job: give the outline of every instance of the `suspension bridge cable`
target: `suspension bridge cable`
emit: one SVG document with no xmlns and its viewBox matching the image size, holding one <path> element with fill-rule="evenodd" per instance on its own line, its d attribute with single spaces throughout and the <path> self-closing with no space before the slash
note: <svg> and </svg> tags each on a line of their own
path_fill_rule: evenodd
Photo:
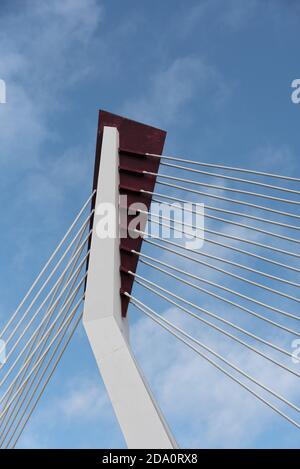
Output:
<svg viewBox="0 0 300 469">
<path fill-rule="evenodd" d="M 247 373 L 220 354 L 207 345 L 192 336 L 185 331 L 181 328 L 172 323 L 162 316 L 153 311 L 149 306 L 147 306 L 141 301 L 131 295 L 130 296 L 130 301 L 134 306 L 137 302 L 139 304 L 149 311 L 151 311 L 152 315 L 165 324 L 175 330 L 189 340 L 204 349 L 224 363 L 236 371 L 241 374 L 255 384 L 271 394 L 283 402 L 290 407 L 300 413 L 300 408 L 284 397 Z"/>
<path fill-rule="evenodd" d="M 66 277 L 61 280 L 55 291 L 52 296 L 51 301 L 46 312 L 47 315 L 51 307 L 52 307 L 57 295 L 59 289 L 62 285 L 64 281 L 68 281 L 72 275 L 77 266 L 79 260 L 84 248 L 84 245 L 81 250 L 77 255 L 72 268 Z M 48 318 L 42 329 L 36 333 L 35 332 L 34 340 L 31 342 L 26 359 L 27 359 L 40 336 L 44 337 L 44 341 L 45 339 L 44 334 L 51 320 L 55 313 L 56 307 Z M 21 396 L 19 396 L 18 400 L 8 414 L 5 416 L 7 420 L 2 431 L 0 435 L 0 448 L 1 446 L 1 438 L 9 422 L 19 403 Z M 76 253 L 81 243 L 84 232 L 83 232 L 77 243 L 77 244 L 73 251 L 72 256 Z M 73 289 L 80 272 L 80 269 L 71 283 L 69 294 Z M 22 376 L 20 376 L 20 380 L 22 380 L 30 365 L 30 361 L 27 367 L 24 371 Z M 0 428 L 3 424 L 3 418 L 0 422 Z M 67 309 L 67 313 L 72 304 L 71 302 Z M 68 299 L 66 297 L 64 305 Z M 40 353 L 42 353 L 43 348 L 42 348 Z M 22 401 L 19 407 L 22 406 Z M 10 391 L 13 392 L 14 388 Z M 11 394 L 9 394 L 8 397 L 9 398 Z"/>
<path fill-rule="evenodd" d="M 293 225 L 273 220 L 252 215 L 248 213 L 244 212 L 239 212 L 226 209 L 220 207 L 212 206 L 205 204 L 205 210 L 209 210 L 224 213 L 231 215 L 242 217 L 269 224 L 290 229 L 296 230 L 300 231 L 300 226 Z M 140 192 L 151 195 L 152 196 L 156 196 L 167 199 L 186 204 L 196 205 L 196 202 L 189 200 L 183 199 L 165 194 L 158 192 L 156 192 L 140 189 Z M 151 199 L 154 200 L 154 198 Z M 205 194 L 207 193 L 202 193 Z"/>
<path fill-rule="evenodd" d="M 2 386 L 9 376 L 22 356 L 26 351 L 28 346 L 33 339 L 37 330 L 41 328 L 47 318 L 45 316 L 35 332 L 30 338 L 24 346 L 22 350 L 2 379 L 0 383 L 0 387 Z M 59 311 L 55 319 L 45 334 L 47 334 L 52 331 L 55 325 L 61 316 L 66 307 L 73 298 L 75 294 L 75 298 L 79 290 L 83 284 L 85 279 L 87 275 L 87 271 L 83 277 L 78 284 L 75 289 L 69 297 L 67 301 L 63 307 Z M 22 369 L 25 367 L 34 354 L 38 349 L 42 343 L 43 339 L 42 337 L 28 358 L 25 361 Z M 0 403 L 3 401 L 0 399 Z"/>
<path fill-rule="evenodd" d="M 11 324 L 29 296 L 46 270 L 69 235 L 80 218 L 82 214 L 88 205 L 95 194 L 97 190 L 94 190 L 85 203 L 79 212 L 71 225 L 57 246 L 44 266 L 33 283 L 20 303 L 17 308 L 8 321 L 3 329 L 0 334 L 0 339 Z"/>
<path fill-rule="evenodd" d="M 40 378 L 40 382 L 42 380 L 44 375 L 47 371 L 48 370 L 51 363 L 65 336 L 71 323 L 75 316 L 76 315 L 74 315 L 65 326 L 65 330 L 62 332 L 57 344 L 56 345 Z M 13 437 L 18 428 L 19 425 L 21 420 L 19 419 L 11 436 L 12 437 Z M 63 354 L 59 354 L 57 358 L 55 363 L 58 364 L 62 355 Z M 0 447 L 3 447 L 3 443 L 9 434 L 10 433 L 6 433 L 4 441 L 0 444 Z M 68 340 L 62 350 L 64 351 L 67 346 L 69 342 Z M 77 321 L 77 326 L 81 318 L 81 315 L 80 315 Z M 9 441 L 5 447 L 6 449 L 10 442 L 10 440 L 9 439 Z M 34 396 L 34 393 L 31 397 L 31 401 Z M 45 382 L 44 385 L 46 387 L 47 382 Z M 72 336 L 71 334 L 70 339 L 70 341 Z M 74 333 L 76 328 L 75 326 Z M 30 402 L 26 405 L 30 404 Z M 45 358 L 44 356 L 43 361 Z"/>
<path fill-rule="evenodd" d="M 268 207 L 255 204 L 238 199 L 234 199 L 227 197 L 214 194 L 197 190 L 190 188 L 174 184 L 172 184 L 162 181 L 156 180 L 156 184 L 162 185 L 168 187 L 182 191 L 188 192 L 199 195 L 203 195 L 203 196 L 237 204 L 253 208 L 262 210 L 280 215 L 297 219 L 300 219 L 300 215 L 294 214 L 296 213 L 282 211 Z M 143 192 L 143 190 L 140 191 Z"/>
<path fill-rule="evenodd" d="M 261 181 L 252 180 L 230 176 L 219 173 L 214 173 L 187 167 L 170 163 L 166 163 L 162 161 L 159 166 L 163 166 L 172 168 L 203 175 L 210 176 L 227 180 L 236 181 L 234 182 L 244 183 L 252 185 L 256 185 L 262 187 L 290 193 L 298 195 L 300 194 L 300 191 L 285 187 L 259 182 Z"/>
<path fill-rule="evenodd" d="M 29 380 L 32 374 L 46 354 L 47 354 L 53 344 L 54 343 L 66 324 L 68 323 L 77 311 L 82 301 L 83 302 L 84 294 L 81 299 L 77 302 L 76 306 L 72 310 L 72 311 L 58 330 L 48 345 L 43 354 L 35 364 L 28 375 L 25 380 L 12 397 L 0 414 L 0 419 L 6 412 L 8 407 L 10 407 L 13 402 L 18 395 L 22 390 L 27 381 Z M 17 375 L 11 383 L 0 400 L 0 403 L 2 403 L 7 394 L 20 374 L 24 370 L 21 368 Z M 25 363 L 23 367 L 27 364 Z"/>
<path fill-rule="evenodd" d="M 7 339 L 5 344 L 8 344 L 26 317 L 29 313 L 32 307 L 53 276 L 70 250 L 71 248 L 79 237 L 83 229 L 85 229 L 94 211 L 94 209 L 89 215 L 75 235 L 63 254 L 41 287 L 28 307 Z M 91 230 L 89 234 L 90 237 Z"/>
<path fill-rule="evenodd" d="M 1 432 L 0 437 L 0 448 L 3 441 L 3 436 L 11 418 L 12 422 L 9 427 L 10 429 L 27 396 L 31 389 L 42 365 L 41 363 L 35 373 L 33 379 L 28 388 L 25 394 L 21 400 L 21 393 L 13 406 L 9 410 L 8 414 L 6 414 L 7 420 Z M 41 355 L 49 337 L 49 331 L 48 334 L 45 333 L 50 322 L 55 313 L 56 307 L 47 320 L 42 330 L 35 334 L 35 337 L 30 346 L 26 360 L 27 360 L 33 348 L 38 340 L 40 334 L 43 338 L 43 343 L 38 355 L 37 358 Z M 64 301 L 63 306 L 67 306 L 66 305 L 80 273 L 81 269 L 79 269 L 73 280 L 68 294 Z M 73 267 L 66 277 L 66 283 L 70 279 L 76 267 L 82 253 L 84 247 L 83 245 L 82 251 L 78 253 L 77 258 L 74 263 Z M 62 320 L 63 321 L 68 313 L 77 295 L 73 296 L 73 300 L 69 303 L 64 316 Z M 20 380 L 22 381 L 30 365 L 30 361 L 27 366 L 24 370 L 23 375 L 20 376 Z M 46 313 L 46 315 L 53 304 L 57 291 L 55 294 L 50 304 Z M 73 254 L 77 251 L 81 241 L 80 238 L 74 251 Z M 14 390 L 14 386 L 7 397 L 9 399 Z M 17 411 L 15 417 L 12 416 Z M 4 422 L 0 422 L 0 425 Z M 79 291 L 78 289 L 75 290 Z"/>
<path fill-rule="evenodd" d="M 14 431 L 11 436 L 11 438 L 13 437 L 24 416 L 42 381 L 50 366 L 52 361 L 55 356 L 66 334 L 71 323 L 71 322 L 65 326 L 65 330 L 62 332 L 60 337 L 47 363 L 39 377 L 38 381 L 32 391 L 24 410 L 15 427 Z M 3 444 L 7 438 L 20 412 L 17 413 L 12 421 L 9 428 L 4 435 L 0 443 L 1 448 Z M 49 375 L 44 384 L 43 389 L 44 390 L 60 359 L 63 354 L 59 354 Z M 74 333 L 79 322 L 83 314 L 80 314 L 76 322 L 76 325 L 72 332 Z M 73 334 L 71 333 L 68 340 L 62 350 L 64 351 L 70 341 Z M 46 356 L 42 359 L 45 360 Z M 26 400 L 27 396 L 26 394 L 25 398 Z M 72 319 L 73 321 L 75 314 Z M 10 442 L 9 440 L 8 446 Z"/>
<path fill-rule="evenodd" d="M 300 201 L 297 201 L 268 195 L 260 193 L 256 193 L 239 189 L 230 188 L 225 186 L 219 186 L 214 184 L 206 183 L 185 178 L 182 178 L 165 174 L 148 171 L 143 170 L 143 174 L 145 174 L 165 179 L 169 179 L 180 182 L 183 182 L 203 187 L 213 188 L 213 189 L 232 192 L 249 196 L 252 196 L 269 200 L 286 203 L 294 205 L 300 205 Z"/>
<path fill-rule="evenodd" d="M 261 343 L 275 350 L 280 352 L 289 357 L 294 357 L 293 353 L 286 350 L 256 335 L 232 322 L 227 320 L 220 316 L 206 309 L 199 306 L 180 296 L 175 294 L 155 283 L 147 279 L 136 273 L 134 273 L 128 270 L 128 274 L 134 277 L 136 282 L 140 285 L 158 295 L 157 289 L 166 293 L 176 299 L 209 316 L 232 328 Z M 192 317 L 200 318 L 196 315 Z M 154 288 L 149 287 L 150 284 Z"/>
<path fill-rule="evenodd" d="M 181 277 L 179 277 L 166 270 L 159 267 L 143 259 L 140 259 L 140 262 L 152 268 L 157 271 L 161 272 L 189 286 L 227 303 L 240 309 L 255 317 L 268 323 L 280 329 L 293 335 L 300 336 L 300 332 L 296 331 L 285 326 L 257 313 L 254 311 L 228 299 L 197 285 L 193 284 L 186 280 Z M 180 272 L 187 276 L 196 277 L 195 276 L 175 267 L 163 262 L 157 261 L 157 262 L 170 268 Z M 131 252 L 136 253 L 136 250 Z"/>
<path fill-rule="evenodd" d="M 235 294 L 241 297 L 273 311 L 289 318 L 297 320 L 300 320 L 299 316 L 293 314 L 282 310 L 271 305 L 267 304 L 238 292 L 232 290 Z M 178 251 L 159 244 L 155 242 L 148 239 L 144 239 L 144 242 L 148 243 L 154 246 L 184 258 L 195 262 L 208 267 L 215 268 L 213 266 L 186 254 L 178 252 Z M 163 241 L 168 244 L 173 245 L 177 247 L 181 247 L 189 251 L 188 249 L 183 247 L 176 243 L 160 238 L 160 241 Z M 198 277 L 198 279 L 204 281 L 217 287 L 222 288 L 220 285 L 205 279 Z M 220 270 L 223 272 L 223 269 Z M 227 273 L 227 271 L 224 272 Z"/>
<path fill-rule="evenodd" d="M 77 253 L 78 251 L 79 256 L 80 255 L 80 251 L 79 253 L 80 250 L 81 252 L 84 247 L 84 242 L 83 245 L 82 245 L 76 253 L 74 257 L 78 254 Z M 70 265 L 73 260 L 73 258 L 72 258 L 70 263 L 67 265 Z M 64 277 L 65 273 L 64 271 L 62 275 L 63 275 Z M 78 273 L 76 273 L 77 276 L 79 272 L 78 270 Z M 68 286 L 67 284 L 66 287 Z M 56 306 L 55 304 L 54 306 Z M 83 235 L 83 232 L 82 233 Z"/>
<path fill-rule="evenodd" d="M 188 163 L 200 166 L 211 167 L 228 170 L 232 171 L 241 172 L 258 175 L 261 176 L 265 176 L 279 179 L 283 179 L 291 181 L 300 182 L 300 178 L 298 178 L 282 175 L 271 173 L 258 171 L 249 169 L 234 167 L 227 166 L 218 164 L 198 162 L 198 161 L 191 160 L 175 157 L 163 155 L 159 155 L 150 153 L 146 153 L 147 157 L 148 156 L 156 157 L 162 160 L 171 160 L 186 163 Z"/>
<path fill-rule="evenodd" d="M 66 349 L 76 330 L 82 318 L 82 313 L 81 313 L 76 322 L 70 334 L 68 339 L 64 345 L 51 370 L 40 392 L 35 401 L 33 406 L 23 424 L 20 429 L 18 434 L 12 445 L 13 449 L 16 445 L 26 425 L 37 405 L 41 397 L 45 390 L 47 385 L 56 369 Z"/>
<path fill-rule="evenodd" d="M 216 266 L 208 263 L 199 259 L 191 258 L 195 262 L 218 271 L 226 274 L 232 277 L 265 290 L 275 293 L 282 297 L 290 299 L 299 303 L 300 299 L 259 283 L 246 278 Z M 214 257 L 202 252 L 189 249 L 184 246 L 161 237 L 156 237 L 154 238 L 163 242 L 180 248 L 187 251 L 196 253 L 205 257 L 209 257 L 214 258 Z M 145 235 L 148 233 L 142 232 L 144 231 L 134 229 L 133 231 Z M 147 243 L 157 245 L 148 239 L 143 239 Z M 289 317 L 297 318 L 298 317 L 293 315 Z M 179 252 L 178 255 L 182 255 Z"/>
<path fill-rule="evenodd" d="M 219 242 L 215 240 L 206 237 L 205 242 L 216 245 L 253 257 L 257 258 L 264 261 L 293 271 L 300 272 L 300 270 L 294 267 L 254 253 L 238 248 L 234 246 Z M 150 219 L 150 221 L 159 225 L 175 231 L 186 235 L 191 237 L 191 232 L 187 232 L 174 226 L 168 225 L 160 221 Z M 289 284 L 293 286 L 299 287 L 300 284 L 278 277 L 256 270 L 256 273 L 266 276 L 268 276 L 281 282 Z M 230 261 L 215 256 L 212 258 L 221 260 L 223 262 L 243 268 L 247 270 L 247 266 Z M 139 212 L 154 216 L 170 221 L 167 217 L 146 212 L 147 211 L 138 210 Z M 187 227 L 193 228 L 194 230 L 211 232 L 211 230 L 205 229 L 197 229 L 197 227 L 187 223 L 183 223 Z M 193 234 L 193 238 L 203 240 L 203 238 Z M 208 253 L 200 253 L 203 255 L 209 257 Z M 215 232 L 217 235 L 222 236 L 223 234 Z M 223 235 L 226 237 L 230 237 L 230 235 Z M 245 241 L 251 244 L 253 244 L 249 241 Z"/>
<path fill-rule="evenodd" d="M 275 246 L 268 245 L 251 240 L 228 234 L 229 233 L 215 231 L 207 228 L 204 228 L 199 231 L 209 232 L 208 233 L 227 238 L 237 241 L 245 243 L 258 247 L 271 250 L 278 253 L 288 255 L 296 258 L 300 258 L 300 254 L 274 247 Z M 138 210 L 139 212 L 147 214 L 151 216 L 159 217 L 166 220 L 170 221 L 170 219 L 161 215 L 141 210 Z M 191 228 L 195 230 L 200 230 L 195 226 L 188 223 L 184 223 L 185 226 Z M 174 227 L 174 231 L 178 231 L 184 233 L 182 230 Z M 173 228 L 169 225 L 162 225 L 171 228 Z M 221 244 L 226 248 L 228 245 L 224 245 L 224 243 Z M 190 234 L 189 232 L 185 234 Z M 213 240 L 208 240 L 211 242 Z M 231 246 L 229 246 L 230 250 Z"/>
<path fill-rule="evenodd" d="M 174 306 L 188 314 L 190 316 L 204 323 L 210 327 L 227 336 L 233 340 L 266 359 L 268 361 L 274 364 L 297 377 L 300 378 L 300 374 L 298 372 L 278 361 L 272 357 L 266 354 L 260 350 L 236 336 L 205 319 L 201 317 L 189 310 L 183 306 L 175 302 L 175 301 L 156 291 L 152 292 L 164 299 Z"/>
<path fill-rule="evenodd" d="M 298 239 L 272 232 L 253 226 L 238 222 L 233 220 L 215 216 L 205 213 L 205 217 L 214 220 L 230 224 L 244 228 L 273 237 L 279 238 L 280 239 L 298 244 L 300 244 L 300 240 Z M 184 207 L 184 211 L 191 213 L 195 215 L 201 215 L 201 213 L 194 210 L 190 208 L 185 205 Z M 166 205 L 170 207 L 177 208 L 174 205 L 163 202 L 155 198 L 152 198 L 152 202 L 156 202 L 160 204 L 164 203 Z M 184 202 L 187 204 L 187 201 Z M 207 209 L 207 206 L 204 207 Z M 197 204 L 192 204 L 195 205 Z"/>
<path fill-rule="evenodd" d="M 5 431 L 9 425 L 7 432 L 9 432 L 12 426 L 14 421 L 17 417 L 18 411 L 19 411 L 30 388 L 26 389 L 26 388 L 30 381 L 28 381 L 23 387 L 22 393 L 20 393 L 13 404 L 8 408 L 6 413 L 4 417 L 2 418 L 2 422 L 6 421 L 2 426 L 0 438 L 0 448 L 5 438 Z M 7 401 L 2 405 L 5 407 L 14 391 L 18 389 L 18 386 L 22 386 L 23 380 L 27 372 L 30 367 L 30 365 L 34 364 L 33 355 L 30 354 L 33 348 L 36 344 L 36 339 L 40 335 L 36 333 L 34 336 L 35 340 L 30 343 L 30 350 L 28 355 L 26 356 L 27 364 L 23 371 L 6 397 L 5 401 Z M 42 365 L 41 362 L 35 373 L 34 378 Z M 39 339 L 46 340 L 43 336 Z M 14 417 L 13 415 L 17 409 L 16 415 Z M 44 349 L 42 349 L 38 352 L 40 352 Z M 36 361 L 37 357 L 36 355 L 35 359 Z M 10 424 L 10 419 L 12 421 Z"/>
<path fill-rule="evenodd" d="M 231 379 L 249 392 L 266 405 L 288 421 L 294 425 L 300 430 L 300 425 L 296 421 L 292 419 L 271 403 L 261 396 L 248 386 L 237 378 L 231 373 L 226 370 L 226 369 L 222 367 L 216 362 L 203 353 L 197 348 L 195 347 L 175 332 L 170 330 L 165 327 L 162 322 L 160 322 L 149 314 L 145 309 L 138 305 L 138 309 L 139 309 L 145 314 L 159 324 L 165 329 L 182 342 L 194 351 L 209 363 Z"/>
<path fill-rule="evenodd" d="M 1 433 L 1 437 L 0 446 L 1 447 L 6 438 L 14 424 L 16 419 L 17 419 L 18 415 L 21 411 L 24 403 L 29 395 L 29 399 L 26 408 L 31 401 L 44 375 L 51 360 L 51 358 L 47 365 L 44 369 L 39 378 L 38 376 L 39 371 L 40 371 L 44 361 L 46 357 L 45 356 L 37 368 L 34 374 L 33 379 L 30 384 L 30 385 L 22 397 L 22 393 L 20 393 L 15 406 Z M 38 382 L 33 390 L 32 389 L 35 382 L 36 378 L 38 378 Z M 26 387 L 25 385 L 23 388 L 23 392 Z M 20 398 L 22 398 L 20 403 Z M 7 430 L 8 423 L 9 426 Z M 67 316 L 65 315 L 64 319 Z M 12 404 L 11 408 L 14 405 Z M 43 348 L 41 352 L 42 354 Z M 31 391 L 31 395 L 29 394 Z M 11 423 L 9 423 L 11 419 Z"/>
<path fill-rule="evenodd" d="M 200 276 L 191 273 L 178 268 L 165 262 L 159 260 L 143 253 L 131 250 L 132 253 L 143 258 L 140 260 L 142 263 L 146 263 L 144 259 L 145 258 L 176 271 L 196 280 L 197 280 L 235 295 L 240 297 L 244 299 L 264 307 L 284 316 L 291 318 L 289 314 L 277 309 L 272 307 L 272 306 L 254 299 L 235 290 L 229 288 Z M 167 251 L 177 254 L 177 251 L 170 249 L 166 248 Z M 292 319 L 300 320 L 300 317 L 296 316 L 292 316 Z M 243 306 L 237 303 L 232 303 L 238 307 Z M 299 333 L 291 330 L 295 335 Z M 191 286 L 196 287 L 194 284 L 188 284 Z M 224 296 L 219 298 L 221 298 L 225 300 Z M 252 311 L 247 308 L 248 312 Z M 267 321 L 268 319 L 263 316 Z M 158 266 L 152 266 L 156 268 Z M 210 290 L 209 292 L 213 294 Z M 288 328 L 287 331 L 290 331 Z"/>
<path fill-rule="evenodd" d="M 9 358 L 16 348 L 35 319 L 40 312 L 43 307 L 46 303 L 55 289 L 62 277 L 67 271 L 72 263 L 73 259 L 71 257 L 71 259 L 66 266 L 56 282 L 38 308 L 35 312 L 32 317 L 23 330 L 7 355 L 7 359 Z M 92 229 L 82 243 L 82 245 L 85 245 L 91 235 Z M 59 299 L 61 298 L 61 297 L 68 285 L 66 285 L 61 293 L 60 292 Z M 85 258 L 81 263 L 79 267 L 77 267 L 76 272 L 81 265 L 85 260 Z M 8 341 L 7 341 L 6 345 L 10 342 Z M 80 250 L 82 246 L 80 246 L 79 250 Z M 69 280 L 69 284 L 70 282 L 72 280 Z M 88 255 L 87 253 L 86 258 Z"/>
<path fill-rule="evenodd" d="M 299 274 L 300 270 L 293 266 L 282 263 L 274 260 L 236 247 L 219 242 L 215 240 L 205 238 L 206 242 L 227 248 L 236 252 L 238 252 L 258 259 L 296 272 Z M 233 261 L 215 256 L 211 256 L 206 253 L 201 253 L 201 255 L 215 259 L 246 270 L 253 271 L 257 274 L 259 274 L 290 285 L 296 287 L 300 287 L 299 283 L 295 282 L 260 271 L 256 269 L 252 269 L 242 264 L 237 263 Z M 171 226 L 161 225 L 169 228 L 173 228 Z M 157 223 L 153 219 L 152 222 Z M 185 234 L 189 235 L 192 233 L 187 233 Z M 177 231 L 174 227 L 173 230 Z M 182 232 L 182 230 L 179 231 Z"/>
</svg>

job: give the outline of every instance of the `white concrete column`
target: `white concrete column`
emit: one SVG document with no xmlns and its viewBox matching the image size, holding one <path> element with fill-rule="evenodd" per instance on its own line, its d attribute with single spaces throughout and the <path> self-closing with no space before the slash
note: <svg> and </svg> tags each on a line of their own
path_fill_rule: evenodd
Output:
<svg viewBox="0 0 300 469">
<path fill-rule="evenodd" d="M 113 127 L 104 127 L 96 201 L 95 212 L 84 308 L 83 323 L 101 374 L 126 441 L 129 448 L 176 448 L 176 442 L 173 437 L 134 358 L 130 348 L 128 330 L 128 320 L 121 317 L 120 285 L 119 218 L 119 174 L 118 170 L 119 158 L 118 152 L 119 144 L 119 137 L 118 130 Z M 102 239 L 96 234 L 99 213 L 105 207 L 101 204 L 112 204 L 115 208 L 115 216 L 116 236 L 110 238 Z"/>
</svg>

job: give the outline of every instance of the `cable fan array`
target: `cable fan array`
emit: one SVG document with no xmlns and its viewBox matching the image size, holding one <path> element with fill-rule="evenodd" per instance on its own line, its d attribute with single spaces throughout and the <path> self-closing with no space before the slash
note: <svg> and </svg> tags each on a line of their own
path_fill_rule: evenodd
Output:
<svg viewBox="0 0 300 469">
<path fill-rule="evenodd" d="M 199 356 L 210 365 L 298 429 L 300 406 L 296 393 L 300 371 L 292 346 L 294 339 L 300 338 L 299 320 L 300 254 L 299 178 L 221 165 L 198 162 L 177 157 L 146 154 L 146 158 L 161 158 L 162 173 L 142 172 L 141 177 L 157 177 L 154 191 L 139 190 L 152 198 L 151 212 L 138 208 L 141 215 L 148 217 L 148 227 L 156 227 L 155 236 L 149 236 L 149 230 L 143 227 L 133 228 L 135 235 L 144 237 L 142 253 L 131 249 L 131 254 L 139 259 L 138 272 L 126 271 L 134 280 L 134 292 L 122 291 L 135 309 Z M 39 401 L 81 319 L 92 225 L 94 210 L 90 211 L 90 204 L 95 194 L 94 190 L 18 307 L 0 333 L 0 339 L 6 343 L 7 361 L 0 366 L 0 448 L 14 448 Z M 187 246 L 186 239 L 201 237 L 194 218 L 198 203 L 205 203 L 204 246 L 193 249 Z M 184 216 L 188 215 L 179 228 L 177 221 L 154 209 L 154 203 L 171 210 L 183 204 Z M 177 321 L 170 319 L 169 310 L 173 311 Z M 239 358 L 239 351 L 247 359 L 243 363 Z M 173 234 L 168 237 L 164 236 L 164 228 Z M 237 177 L 236 173 L 248 174 L 247 178 Z"/>
<path fill-rule="evenodd" d="M 207 362 L 297 428 L 300 428 L 299 411 L 296 392 L 300 371 L 292 345 L 294 339 L 300 338 L 299 291 L 300 197 L 299 178 L 215 164 L 203 163 L 178 157 L 144 154 L 148 158 L 161 158 L 161 173 L 143 172 L 144 177 L 157 176 L 154 192 L 140 190 L 153 198 L 150 213 L 140 208 L 139 213 L 148 216 L 148 229 L 135 228 L 135 232 L 144 237 L 144 248 L 141 253 L 131 250 L 131 254 L 139 258 L 139 269 L 137 274 L 128 270 L 127 274 L 135 279 L 135 293 L 123 292 L 130 300 L 132 306 L 203 358 Z M 184 238 L 199 237 L 193 217 L 194 208 L 184 208 L 192 215 L 178 227 L 178 221 L 153 208 L 153 203 L 171 208 L 189 202 L 191 207 L 203 202 L 205 207 L 204 246 L 198 250 L 187 247 Z M 181 324 L 187 317 L 194 321 L 191 334 Z M 246 363 L 242 365 L 237 356 L 240 349 L 247 358 Z M 271 384 L 264 380 L 266 373 L 260 372 L 265 366 L 271 376 Z M 177 323 L 169 319 L 168 310 L 176 311 Z M 248 365 L 252 363 L 253 357 L 260 362 L 256 369 Z M 152 229 L 155 225 L 161 230 L 151 237 Z M 162 234 L 165 227 L 173 236 L 167 237 Z M 236 173 L 246 173 L 248 177 L 237 177 Z M 287 389 L 283 386 L 287 379 L 289 384 Z"/>
<path fill-rule="evenodd" d="M 84 287 L 87 274 L 86 265 L 89 253 L 89 244 L 91 233 L 91 221 L 94 211 L 90 211 L 90 203 L 95 193 L 94 191 L 85 203 L 61 241 L 45 265 L 18 307 L 0 333 L 0 339 L 6 343 L 6 361 L 0 368 L 0 448 L 14 448 L 56 368 L 82 317 L 82 304 L 84 297 Z"/>
</svg>

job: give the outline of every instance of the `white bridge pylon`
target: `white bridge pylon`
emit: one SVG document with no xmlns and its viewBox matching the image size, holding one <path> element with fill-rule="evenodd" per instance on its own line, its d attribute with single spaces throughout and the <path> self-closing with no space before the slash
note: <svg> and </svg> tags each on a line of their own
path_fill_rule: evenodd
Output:
<svg viewBox="0 0 300 469">
<path fill-rule="evenodd" d="M 126 314 L 129 299 L 132 307 L 162 328 L 232 382 L 298 430 L 300 409 L 296 398 L 300 375 L 298 347 L 300 317 L 296 310 L 300 303 L 299 290 L 300 202 L 299 177 L 228 166 L 162 154 L 166 133 L 161 130 L 100 110 L 93 190 L 18 306 L 0 331 L 0 340 L 5 344 L 6 354 L 0 366 L 0 448 L 15 448 L 82 318 L 82 306 L 85 300 L 83 321 L 99 368 L 128 446 L 132 448 L 173 448 L 177 445 L 131 352 Z M 195 194 L 205 200 L 205 245 L 203 249 L 193 248 L 164 236 L 137 238 L 123 237 L 125 227 L 122 222 L 122 237 L 104 238 L 101 225 L 109 209 L 117 232 L 119 228 L 119 192 L 129 196 L 130 204 L 143 202 L 147 208 L 148 221 L 190 237 L 192 231 L 194 240 L 204 240 L 197 223 L 183 222 L 183 227 L 171 226 L 171 217 L 159 216 L 150 202 L 163 203 L 168 209 L 174 202 L 195 207 Z M 167 303 L 192 320 L 205 341 L 166 319 L 163 313 Z M 205 329 L 218 336 L 218 342 L 226 350 L 215 350 Z M 268 375 L 275 387 L 262 378 L 260 371 L 266 364 L 275 370 Z M 150 295 L 158 300 L 154 310 L 146 301 Z M 279 389 L 287 377 L 281 373 L 289 373 L 289 388 Z M 143 276 L 136 272 L 137 262 L 143 263 Z M 245 353 L 245 368 L 235 358 Z M 142 242 L 151 247 L 151 252 L 141 252 Z M 133 281 L 139 286 L 136 298 L 132 291 Z M 250 174 L 256 177 L 236 177 L 236 173 Z M 213 304 L 206 308 L 206 298 L 213 299 Z M 168 287 L 164 282 L 166 278 L 175 283 Z M 161 257 L 168 252 L 168 263 Z M 136 215 L 128 209 L 128 218 Z M 135 233 L 147 234 L 136 228 Z M 252 187 L 259 186 L 259 193 Z"/>
<path fill-rule="evenodd" d="M 120 291 L 120 254 L 119 250 L 120 242 L 117 229 L 115 238 L 100 239 L 96 234 L 97 218 L 97 207 L 101 204 L 113 204 L 115 208 L 115 226 L 119 227 L 119 134 L 116 127 L 104 127 L 98 182 L 95 206 L 95 214 L 91 244 L 84 306 L 83 323 L 99 369 L 127 444 L 129 448 L 176 448 L 177 445 L 134 357 L 130 346 L 128 322 L 127 318 L 122 317 Z"/>
</svg>

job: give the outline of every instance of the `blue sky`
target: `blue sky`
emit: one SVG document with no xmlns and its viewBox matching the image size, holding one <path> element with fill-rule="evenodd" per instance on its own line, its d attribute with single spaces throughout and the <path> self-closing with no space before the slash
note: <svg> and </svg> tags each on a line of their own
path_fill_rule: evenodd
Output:
<svg viewBox="0 0 300 469">
<path fill-rule="evenodd" d="M 218 0 L 181 2 L 177 0 L 151 1 L 52 0 L 48 2 L 14 0 L 0 2 L 0 76 L 7 84 L 7 104 L 0 106 L 0 205 L 1 209 L 0 276 L 1 285 L 0 318 L 4 323 L 69 225 L 91 189 L 98 109 L 101 108 L 164 128 L 168 131 L 165 153 L 182 155 L 192 159 L 299 175 L 300 140 L 299 133 L 300 106 L 291 102 L 291 81 L 300 77 L 298 50 L 300 6 L 297 1 L 277 0 Z M 297 432 L 221 376 L 136 314 L 132 308 L 130 312 L 133 324 L 132 342 L 147 376 L 181 446 L 216 447 L 280 447 L 299 446 Z M 84 332 L 80 328 L 20 442 L 18 447 L 123 447 L 124 443 L 94 362 Z M 255 369 L 258 365 L 241 352 L 238 359 Z M 282 380 L 282 388 L 290 392 L 295 384 Z M 200 332 L 216 343 L 219 339 L 204 330 Z M 264 369 L 262 375 L 274 381 L 270 370 Z M 234 352 L 225 340 L 222 346 L 230 353 Z"/>
</svg>

